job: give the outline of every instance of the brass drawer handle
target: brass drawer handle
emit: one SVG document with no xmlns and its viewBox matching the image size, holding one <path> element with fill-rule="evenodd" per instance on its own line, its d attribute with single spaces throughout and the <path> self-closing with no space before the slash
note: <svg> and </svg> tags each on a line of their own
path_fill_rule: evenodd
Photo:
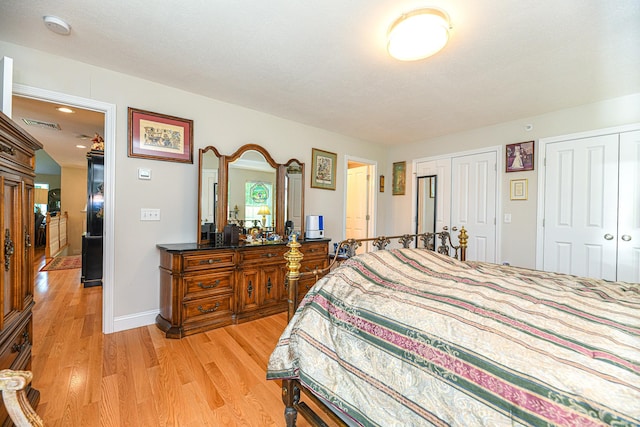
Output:
<svg viewBox="0 0 640 427">
<path fill-rule="evenodd" d="M 197 286 L 203 289 L 210 289 L 215 288 L 220 285 L 220 281 L 218 278 L 213 284 L 209 285 L 205 285 L 201 282 L 198 283 Z"/>
<path fill-rule="evenodd" d="M 29 335 L 27 331 L 24 331 L 22 335 L 22 343 L 20 344 L 15 343 L 12 347 L 12 351 L 20 353 L 21 352 L 30 344 Z"/>
<path fill-rule="evenodd" d="M 220 306 L 220 302 L 216 302 L 215 306 L 211 308 L 207 309 L 203 309 L 201 305 L 200 305 L 197 307 L 198 311 L 199 311 L 204 314 L 215 312 Z"/>
<path fill-rule="evenodd" d="M 9 271 L 11 264 L 11 256 L 13 256 L 15 251 L 14 247 L 14 243 L 10 236 L 10 229 L 7 228 L 5 231 L 4 254 L 5 252 L 5 271 Z"/>
<path fill-rule="evenodd" d="M 261 257 L 265 257 L 269 258 L 277 256 L 277 254 L 271 253 L 265 253 L 261 254 Z"/>
<path fill-rule="evenodd" d="M 15 151 L 14 147 L 8 146 L 1 144 L 0 145 L 0 152 L 7 153 L 11 155 L 15 155 Z"/>
<path fill-rule="evenodd" d="M 211 264 L 216 263 L 221 261 L 221 259 L 207 259 L 209 260 L 204 260 L 200 261 L 200 265 Z"/>
</svg>

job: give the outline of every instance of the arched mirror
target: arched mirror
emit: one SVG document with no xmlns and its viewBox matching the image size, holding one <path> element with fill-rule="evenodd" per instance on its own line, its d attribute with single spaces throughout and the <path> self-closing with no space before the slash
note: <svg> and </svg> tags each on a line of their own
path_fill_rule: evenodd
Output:
<svg viewBox="0 0 640 427">
<path fill-rule="evenodd" d="M 429 176 L 417 177 L 417 214 L 416 233 L 420 234 L 428 232 L 435 233 L 436 211 L 436 175 Z"/>
<path fill-rule="evenodd" d="M 256 228 L 275 230 L 276 226 L 277 206 L 277 176 L 278 166 L 262 148 L 257 146 L 245 146 L 241 151 L 231 156 L 227 165 L 228 178 L 227 191 L 227 223 L 236 224 L 244 228 Z"/>
<path fill-rule="evenodd" d="M 290 159 L 284 166 L 284 223 L 285 227 L 284 232 L 287 237 L 292 232 L 296 232 L 303 235 L 305 217 L 304 216 L 304 164 L 296 159 Z"/>
<path fill-rule="evenodd" d="M 221 225 L 218 211 L 219 189 L 220 155 L 214 147 L 210 146 L 199 150 L 199 200 L 198 219 L 199 233 L 198 244 L 206 244 L 213 240 L 214 233 L 221 230 Z"/>
</svg>

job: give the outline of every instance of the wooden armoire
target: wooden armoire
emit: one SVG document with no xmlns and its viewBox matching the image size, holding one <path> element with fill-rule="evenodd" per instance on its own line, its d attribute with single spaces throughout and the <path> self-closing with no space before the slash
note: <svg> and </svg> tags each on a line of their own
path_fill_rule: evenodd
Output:
<svg viewBox="0 0 640 427">
<path fill-rule="evenodd" d="M 32 310 L 34 303 L 34 248 L 34 185 L 35 151 L 42 148 L 41 144 L 4 114 L 0 113 L 0 187 L 2 191 L 0 198 L 0 232 L 2 236 L 2 256 L 0 280 L 0 305 L 2 312 L 0 319 L 0 369 L 31 370 L 31 358 L 33 333 Z M 26 393 L 31 405 L 35 408 L 39 400 L 39 392 L 31 386 Z M 0 400 L 0 425 L 11 424 L 4 406 Z"/>
</svg>

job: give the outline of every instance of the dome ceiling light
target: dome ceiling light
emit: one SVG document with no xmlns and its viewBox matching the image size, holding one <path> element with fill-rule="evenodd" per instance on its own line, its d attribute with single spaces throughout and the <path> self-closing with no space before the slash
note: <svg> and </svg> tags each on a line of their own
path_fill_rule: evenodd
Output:
<svg viewBox="0 0 640 427">
<path fill-rule="evenodd" d="M 433 55 L 442 49 L 448 41 L 449 37 L 450 24 L 448 15 L 442 11 L 430 8 L 422 8 L 404 14 L 391 25 L 388 34 L 388 43 L 387 48 L 390 55 L 395 58 L 402 61 L 412 61 L 426 58 Z"/>
</svg>

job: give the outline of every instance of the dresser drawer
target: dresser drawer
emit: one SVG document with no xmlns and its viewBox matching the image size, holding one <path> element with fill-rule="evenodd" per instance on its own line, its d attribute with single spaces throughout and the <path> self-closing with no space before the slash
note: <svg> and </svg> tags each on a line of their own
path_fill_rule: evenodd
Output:
<svg viewBox="0 0 640 427">
<path fill-rule="evenodd" d="M 303 254 L 305 258 L 328 258 L 328 246 L 327 242 L 324 242 L 320 244 L 316 243 L 303 245 L 300 249 Z"/>
<path fill-rule="evenodd" d="M 185 295 L 185 299 L 202 298 L 212 294 L 231 293 L 233 288 L 232 286 L 235 270 L 227 270 L 220 272 L 216 271 L 215 273 L 204 273 L 184 276 Z"/>
<path fill-rule="evenodd" d="M 25 323 L 22 327 L 18 328 L 12 335 L 6 345 L 2 349 L 0 355 L 0 369 L 16 369 L 13 367 L 15 360 L 19 357 L 22 352 L 29 351 L 31 346 L 31 338 L 29 331 L 29 323 Z"/>
<path fill-rule="evenodd" d="M 233 267 L 234 265 L 234 251 L 211 251 L 206 253 L 192 254 L 187 254 L 183 256 L 184 262 L 184 271 L 191 271 L 214 268 Z"/>
<path fill-rule="evenodd" d="M 185 323 L 196 322 L 231 316 L 233 309 L 233 295 L 221 295 L 221 296 L 205 298 L 183 302 L 183 306 L 184 314 L 183 318 Z"/>
<path fill-rule="evenodd" d="M 264 247 L 248 249 L 240 251 L 240 257 L 239 264 L 248 264 L 281 263 L 285 263 L 284 256 L 288 249 L 286 246 L 279 245 L 271 247 Z"/>
</svg>

